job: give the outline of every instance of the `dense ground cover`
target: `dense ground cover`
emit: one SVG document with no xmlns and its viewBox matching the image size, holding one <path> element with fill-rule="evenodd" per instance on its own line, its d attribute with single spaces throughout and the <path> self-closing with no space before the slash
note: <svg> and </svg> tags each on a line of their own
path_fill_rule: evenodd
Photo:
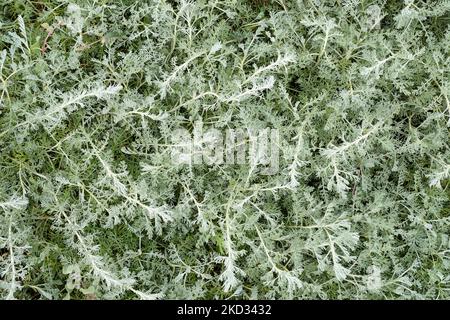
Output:
<svg viewBox="0 0 450 320">
<path fill-rule="evenodd" d="M 210 1 L 128 0 L 2 0 L 0 4 L 0 296 L 9 299 L 125 299 L 286 298 L 448 299 L 450 295 L 450 53 L 450 1 L 288 0 L 268 1 L 214 0 Z M 250 162 L 237 165 L 209 164 L 178 165 L 171 161 L 172 132 L 180 127 L 192 131 L 199 122 L 206 128 L 271 128 L 280 132 L 278 171 L 267 174 Z"/>
</svg>

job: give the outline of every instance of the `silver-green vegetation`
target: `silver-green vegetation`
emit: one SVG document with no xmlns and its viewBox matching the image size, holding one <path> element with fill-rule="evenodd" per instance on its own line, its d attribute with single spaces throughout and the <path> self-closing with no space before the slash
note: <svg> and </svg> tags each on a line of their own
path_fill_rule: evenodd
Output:
<svg viewBox="0 0 450 320">
<path fill-rule="evenodd" d="M 2 0 L 0 8 L 0 294 L 3 299 L 218 299 L 222 298 L 307 299 L 450 299 L 450 1 L 413 0 L 279 0 L 275 1 L 101 0 Z M 174 128 L 190 129 L 200 118 L 205 126 L 220 128 L 274 128 L 282 132 L 279 172 L 264 176 L 248 165 L 176 166 L 171 161 L 168 147 Z"/>
</svg>

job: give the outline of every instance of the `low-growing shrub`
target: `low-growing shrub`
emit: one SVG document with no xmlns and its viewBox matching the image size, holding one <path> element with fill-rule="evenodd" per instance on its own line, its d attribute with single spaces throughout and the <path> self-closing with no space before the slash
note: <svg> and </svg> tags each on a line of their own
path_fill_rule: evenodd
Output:
<svg viewBox="0 0 450 320">
<path fill-rule="evenodd" d="M 0 8 L 0 293 L 3 299 L 228 299 L 449 299 L 450 286 L 450 53 L 450 1 L 395 0 L 210 0 L 126 0 L 2 0 Z M 243 147 L 250 146 L 241 161 L 209 161 L 204 152 L 215 136 L 196 134 L 213 128 L 225 139 L 240 131 Z M 267 146 L 276 165 L 269 172 L 253 147 L 251 132 L 274 132 Z M 179 153 L 180 163 L 174 162 L 174 132 L 192 133 L 191 153 Z"/>
</svg>

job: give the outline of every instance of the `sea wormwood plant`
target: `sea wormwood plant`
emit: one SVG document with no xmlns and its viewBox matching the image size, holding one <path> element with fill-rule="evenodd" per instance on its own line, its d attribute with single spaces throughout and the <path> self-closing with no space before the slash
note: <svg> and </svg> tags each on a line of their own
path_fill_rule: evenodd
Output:
<svg viewBox="0 0 450 320">
<path fill-rule="evenodd" d="M 4 299 L 234 299 L 448 299 L 450 295 L 450 101 L 450 2 L 414 0 L 295 0 L 291 1 L 185 0 L 47 0 L 43 1 L 3 0 L 0 7 L 0 296 Z M 232 165 L 176 165 L 171 160 L 172 133 L 179 128 L 192 132 L 199 121 L 206 128 L 226 129 L 271 128 L 281 132 L 279 170 L 267 176 L 249 162 Z"/>
</svg>

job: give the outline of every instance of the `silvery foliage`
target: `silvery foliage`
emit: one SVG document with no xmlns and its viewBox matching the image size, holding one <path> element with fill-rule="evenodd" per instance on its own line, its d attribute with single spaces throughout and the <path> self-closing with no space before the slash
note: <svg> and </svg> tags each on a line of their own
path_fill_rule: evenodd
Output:
<svg viewBox="0 0 450 320">
<path fill-rule="evenodd" d="M 299 298 L 359 298 L 448 299 L 450 287 L 450 187 L 450 56 L 449 1 L 359 1 L 307 0 L 241 1 L 235 0 L 47 1 L 21 9 L 21 1 L 5 0 L 0 6 L 0 296 L 6 299 L 45 299 L 68 298 L 92 299 Z M 261 174 L 262 168 L 246 164 L 176 166 L 171 160 L 171 134 L 180 127 L 190 131 L 197 120 L 207 128 L 272 128 L 281 132 L 279 171 L 270 175 Z"/>
</svg>

